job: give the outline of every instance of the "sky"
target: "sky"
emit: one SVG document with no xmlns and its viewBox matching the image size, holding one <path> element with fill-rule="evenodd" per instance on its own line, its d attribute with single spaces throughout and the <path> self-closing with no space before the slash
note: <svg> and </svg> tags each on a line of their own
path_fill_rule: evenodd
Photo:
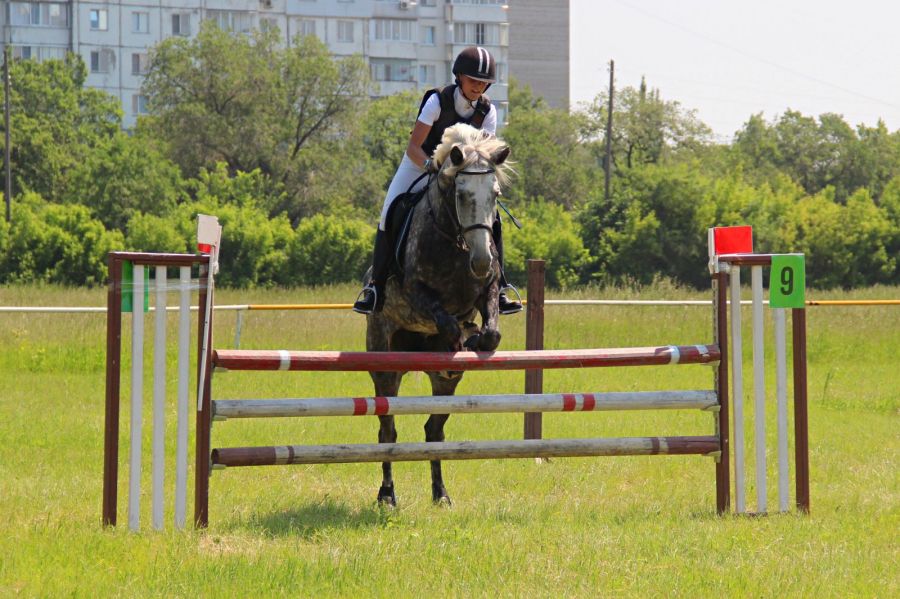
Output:
<svg viewBox="0 0 900 599">
<path fill-rule="evenodd" d="M 712 128 L 718 141 L 728 142 L 752 114 L 761 113 L 769 123 L 789 109 L 814 117 L 827 112 L 840 114 L 852 127 L 862 123 L 873 127 L 881 117 L 890 131 L 900 131 L 900 1 L 881 0 L 570 0 L 570 99 L 573 105 L 593 100 L 599 92 L 608 88 L 610 59 L 615 60 L 615 87 L 638 87 L 643 75 L 651 88 L 659 89 L 662 100 L 679 102 L 685 109 L 694 109 L 699 119 Z"/>
</svg>

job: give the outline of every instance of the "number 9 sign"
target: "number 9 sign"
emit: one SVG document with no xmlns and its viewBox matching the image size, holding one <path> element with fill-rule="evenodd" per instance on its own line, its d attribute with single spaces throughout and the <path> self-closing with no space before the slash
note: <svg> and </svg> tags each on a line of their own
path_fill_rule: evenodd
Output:
<svg viewBox="0 0 900 599">
<path fill-rule="evenodd" d="M 770 270 L 769 293 L 769 305 L 773 308 L 805 308 L 805 259 L 803 254 L 789 254 L 787 255 L 773 255 Z"/>
</svg>

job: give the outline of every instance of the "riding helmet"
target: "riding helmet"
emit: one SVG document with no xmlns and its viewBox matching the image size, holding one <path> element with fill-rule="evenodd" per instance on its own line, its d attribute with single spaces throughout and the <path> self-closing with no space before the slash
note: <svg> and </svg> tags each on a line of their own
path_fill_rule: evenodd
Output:
<svg viewBox="0 0 900 599">
<path fill-rule="evenodd" d="M 464 75 L 490 84 L 496 82 L 496 62 L 486 48 L 475 46 L 469 46 L 462 50 L 457 56 L 453 65 L 452 72 L 455 76 Z"/>
</svg>

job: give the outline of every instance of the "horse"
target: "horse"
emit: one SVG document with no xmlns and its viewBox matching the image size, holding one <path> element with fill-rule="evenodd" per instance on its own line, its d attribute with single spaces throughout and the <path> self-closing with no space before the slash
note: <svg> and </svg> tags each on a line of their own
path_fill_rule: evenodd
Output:
<svg viewBox="0 0 900 599">
<path fill-rule="evenodd" d="M 367 316 L 366 350 L 371 352 L 386 351 L 495 351 L 501 338 L 498 326 L 498 303 L 500 270 L 497 249 L 493 242 L 492 227 L 497 214 L 497 198 L 509 179 L 510 165 L 506 162 L 510 149 L 503 141 L 466 124 L 458 124 L 446 129 L 433 157 L 438 172 L 430 177 L 422 198 L 415 206 L 410 217 L 403 264 L 398 266 L 399 274 L 388 278 L 383 309 Z M 377 396 L 397 396 L 404 372 L 370 372 Z M 453 395 L 463 372 L 425 372 L 430 379 L 433 395 Z M 432 498 L 435 503 L 449 506 L 451 501 L 443 482 L 440 460 L 431 461 Z M 378 503 L 393 506 L 397 504 L 390 461 L 382 464 L 383 479 L 377 497 Z M 450 414 L 432 414 L 425 424 L 426 443 L 444 441 L 444 426 Z M 393 415 L 379 415 L 378 443 L 396 443 L 397 435 Z M 476 314 L 481 316 L 482 327 L 475 325 Z"/>
</svg>

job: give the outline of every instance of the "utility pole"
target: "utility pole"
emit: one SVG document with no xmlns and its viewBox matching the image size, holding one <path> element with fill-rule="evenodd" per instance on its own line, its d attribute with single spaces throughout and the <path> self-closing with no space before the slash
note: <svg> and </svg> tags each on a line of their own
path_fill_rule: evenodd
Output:
<svg viewBox="0 0 900 599">
<path fill-rule="evenodd" d="M 608 115 L 606 131 L 606 147 L 605 170 L 605 201 L 609 203 L 610 197 L 610 187 L 612 156 L 611 145 L 613 113 L 614 81 L 614 61 L 610 59 L 609 68 L 609 90 Z"/>
<path fill-rule="evenodd" d="M 5 146 L 4 151 L 5 173 L 5 187 L 6 221 L 11 223 L 11 168 L 10 159 L 11 155 L 10 146 L 10 89 L 9 66 L 9 43 L 4 44 L 4 57 L 3 72 L 5 95 L 4 105 L 5 123 Z"/>
</svg>

